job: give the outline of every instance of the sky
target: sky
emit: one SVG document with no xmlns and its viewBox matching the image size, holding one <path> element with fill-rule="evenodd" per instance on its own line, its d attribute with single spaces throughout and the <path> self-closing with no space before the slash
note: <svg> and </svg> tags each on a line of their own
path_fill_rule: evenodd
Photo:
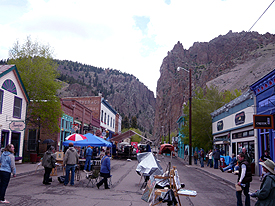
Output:
<svg viewBox="0 0 275 206">
<path fill-rule="evenodd" d="M 29 35 L 32 40 L 49 46 L 54 50 L 53 55 L 55 59 L 76 61 L 82 63 L 98 67 L 114 69 L 134 75 L 152 91 L 156 94 L 157 81 L 160 76 L 160 68 L 163 60 L 179 40 L 183 45 L 184 49 L 188 49 L 196 42 L 207 42 L 221 35 L 225 35 L 231 30 L 235 32 L 248 31 L 256 21 L 274 0 L 0 0 L 0 59 L 8 59 L 9 51 L 17 40 L 23 45 Z M 273 3 L 263 16 L 251 30 L 263 34 L 267 32 L 275 34 L 275 3 Z"/>
</svg>

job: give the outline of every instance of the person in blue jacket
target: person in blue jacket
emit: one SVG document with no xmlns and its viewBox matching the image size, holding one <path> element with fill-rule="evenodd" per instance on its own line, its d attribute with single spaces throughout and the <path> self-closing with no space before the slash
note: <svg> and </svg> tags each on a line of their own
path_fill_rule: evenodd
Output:
<svg viewBox="0 0 275 206">
<path fill-rule="evenodd" d="M 87 169 L 87 165 L 88 167 L 88 171 L 92 170 L 91 169 L 91 161 L 93 153 L 93 150 L 90 145 L 89 145 L 87 149 L 86 150 L 86 159 L 84 169 L 85 172 Z"/>
<path fill-rule="evenodd" d="M 1 165 L 0 172 L 0 203 L 8 203 L 10 202 L 5 199 L 6 188 L 7 189 L 10 179 L 11 173 L 13 173 L 13 177 L 17 176 L 16 175 L 15 159 L 14 154 L 14 145 L 12 144 L 7 144 L 5 148 L 3 153 L 1 156 L 0 161 Z"/>
<path fill-rule="evenodd" d="M 219 169 L 223 172 L 229 170 L 230 168 L 233 173 L 234 171 L 235 165 L 237 164 L 237 160 L 234 153 L 232 153 L 232 157 L 230 163 L 227 167 L 223 168 L 221 168 Z"/>
<path fill-rule="evenodd" d="M 105 156 L 101 159 L 101 163 L 100 176 L 104 178 L 98 183 L 97 182 L 97 186 L 98 190 L 100 186 L 104 183 L 105 189 L 110 189 L 108 185 L 107 179 L 110 177 L 111 177 L 110 174 L 111 167 L 110 164 L 110 157 L 109 159 L 110 152 L 108 149 L 105 153 Z"/>
</svg>

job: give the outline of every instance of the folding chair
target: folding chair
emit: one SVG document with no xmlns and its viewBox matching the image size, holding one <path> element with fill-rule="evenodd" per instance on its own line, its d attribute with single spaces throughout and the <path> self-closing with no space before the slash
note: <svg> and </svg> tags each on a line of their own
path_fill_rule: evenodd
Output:
<svg viewBox="0 0 275 206">
<path fill-rule="evenodd" d="M 87 186 L 87 188 L 89 184 L 91 181 L 92 187 L 98 182 L 98 180 L 100 173 L 100 167 L 95 167 L 97 168 L 92 168 L 94 169 L 90 172 L 84 172 L 86 173 L 86 177 L 89 181 L 88 180 Z"/>
</svg>

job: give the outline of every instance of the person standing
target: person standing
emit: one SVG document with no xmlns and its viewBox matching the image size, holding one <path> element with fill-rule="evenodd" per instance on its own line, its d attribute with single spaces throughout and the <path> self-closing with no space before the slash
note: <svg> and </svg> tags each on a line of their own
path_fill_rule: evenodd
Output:
<svg viewBox="0 0 275 206">
<path fill-rule="evenodd" d="M 220 153 L 218 149 L 216 148 L 214 152 L 213 151 L 214 163 L 214 169 L 218 169 L 218 162 L 220 158 Z"/>
<path fill-rule="evenodd" d="M 245 161 L 246 159 L 248 163 L 251 164 L 251 159 L 249 154 L 248 153 L 246 148 L 244 146 L 242 149 L 242 152 L 245 156 Z"/>
<path fill-rule="evenodd" d="M 248 194 L 249 192 L 250 183 L 252 180 L 252 173 L 250 164 L 245 158 L 245 157 L 244 153 L 240 153 L 239 156 L 239 160 L 240 164 L 239 171 L 238 175 L 237 184 L 242 187 L 242 191 L 237 191 L 236 192 L 237 202 L 237 206 L 242 206 L 242 192 L 243 190 L 245 197 L 245 206 L 250 206 L 250 195 Z"/>
<path fill-rule="evenodd" d="M 205 153 L 204 155 L 204 151 L 201 147 L 200 154 L 200 161 L 201 167 L 204 167 L 204 159 Z"/>
<path fill-rule="evenodd" d="M 1 165 L 0 172 L 0 203 L 11 203 L 5 199 L 5 195 L 10 179 L 11 173 L 13 173 L 13 177 L 17 176 L 16 175 L 15 159 L 14 154 L 14 145 L 12 144 L 8 144 L 5 148 L 3 153 L 1 156 L 0 161 Z"/>
<path fill-rule="evenodd" d="M 188 149 L 186 148 L 184 152 L 184 161 L 187 161 L 188 155 Z"/>
<path fill-rule="evenodd" d="M 93 150 L 90 145 L 89 145 L 87 149 L 86 150 L 86 159 L 84 169 L 85 172 L 87 169 L 87 165 L 88 167 L 88 171 L 91 171 L 91 161 L 93 153 Z"/>
<path fill-rule="evenodd" d="M 49 148 L 44 154 L 42 161 L 42 166 L 43 166 L 45 171 L 44 173 L 43 184 L 48 185 L 50 185 L 51 184 L 49 180 L 51 171 L 52 171 L 52 168 L 55 168 L 56 164 L 55 166 L 56 160 L 56 155 L 54 153 L 54 146 L 50 146 Z"/>
<path fill-rule="evenodd" d="M 270 156 L 271 155 L 269 155 L 267 150 L 265 150 L 263 155 L 260 157 L 259 161 L 261 162 L 265 162 L 267 159 L 272 160 Z M 263 166 L 262 169 L 262 175 L 260 177 L 260 181 L 264 180 L 263 179 L 263 175 L 264 177 L 265 171 L 263 170 Z"/>
<path fill-rule="evenodd" d="M 109 157 L 110 153 L 108 149 L 105 153 L 105 156 L 101 159 L 101 163 L 100 176 L 104 178 L 98 183 L 97 182 L 97 186 L 98 190 L 100 186 L 104 183 L 105 189 L 110 189 L 108 185 L 108 182 L 107 181 L 110 176 L 110 169 L 111 171 L 110 163 L 110 159 Z"/>
<path fill-rule="evenodd" d="M 194 162 L 197 166 L 198 155 L 197 151 L 195 151 L 194 154 Z"/>
<path fill-rule="evenodd" d="M 268 159 L 264 162 L 260 162 L 259 165 L 260 163 L 263 167 L 264 172 L 265 170 L 265 174 L 263 180 L 263 181 L 260 187 L 260 190 L 258 190 L 254 193 L 251 194 L 251 197 L 257 197 L 258 199 L 255 205 L 256 206 L 274 206 L 275 204 L 275 174 L 274 170 L 275 164 L 272 160 Z"/>
<path fill-rule="evenodd" d="M 213 159 L 212 161 L 213 153 L 211 149 L 210 148 L 208 155 L 208 160 L 207 167 L 209 165 L 211 169 L 213 166 Z"/>
<path fill-rule="evenodd" d="M 70 172 L 71 170 L 71 179 L 70 183 L 73 187 L 74 183 L 75 169 L 75 167 L 79 160 L 79 157 L 76 150 L 73 146 L 73 143 L 69 143 L 69 147 L 65 153 L 64 164 L 66 168 L 66 174 L 64 183 L 65 187 L 69 182 L 69 178 Z"/>
</svg>

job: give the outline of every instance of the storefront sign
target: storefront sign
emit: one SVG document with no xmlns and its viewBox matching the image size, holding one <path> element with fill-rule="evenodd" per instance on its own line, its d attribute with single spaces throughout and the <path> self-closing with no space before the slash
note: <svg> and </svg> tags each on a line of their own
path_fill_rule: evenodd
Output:
<svg viewBox="0 0 275 206">
<path fill-rule="evenodd" d="M 274 129 L 273 119 L 273 115 L 253 115 L 253 123 L 254 129 Z"/>
<path fill-rule="evenodd" d="M 235 119 L 235 124 L 238 125 L 243 124 L 245 121 L 245 113 L 243 112 L 239 112 L 241 113 L 236 114 Z"/>
<path fill-rule="evenodd" d="M 23 121 L 12 121 L 9 126 L 10 130 L 15 131 L 23 131 L 25 128 L 25 122 Z"/>
<path fill-rule="evenodd" d="M 218 122 L 217 123 L 217 129 L 218 131 L 223 130 L 223 120 L 222 120 Z"/>
</svg>

